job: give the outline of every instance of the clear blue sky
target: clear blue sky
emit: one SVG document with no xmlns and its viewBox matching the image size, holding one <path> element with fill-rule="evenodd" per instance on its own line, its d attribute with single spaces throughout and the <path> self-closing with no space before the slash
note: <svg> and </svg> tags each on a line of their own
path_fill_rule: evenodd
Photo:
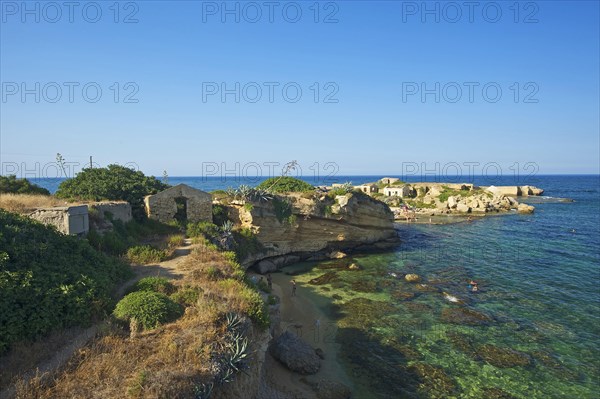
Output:
<svg viewBox="0 0 600 399">
<path fill-rule="evenodd" d="M 513 164 L 536 163 L 539 173 L 599 173 L 599 15 L 598 1 L 553 1 L 521 2 L 516 13 L 513 2 L 480 2 L 471 15 L 463 1 L 452 3 L 461 7 L 461 16 L 447 2 L 427 3 L 438 15 L 423 13 L 422 2 L 380 1 L 319 2 L 316 16 L 314 2 L 274 2 L 273 22 L 263 1 L 257 2 L 262 14 L 254 24 L 256 9 L 244 2 L 226 2 L 230 10 L 239 7 L 239 23 L 234 14 L 222 14 L 222 2 L 178 1 L 121 2 L 118 16 L 112 2 L 80 3 L 72 12 L 59 0 L 61 15 L 45 2 L 28 2 L 29 14 L 21 2 L 2 1 L 1 45 L 1 158 L 4 174 L 13 163 L 35 170 L 35 163 L 53 162 L 58 151 L 70 162 L 86 163 L 90 154 L 99 165 L 133 162 L 146 173 L 159 175 L 166 169 L 169 175 L 202 175 L 203 163 L 216 162 L 234 170 L 234 164 L 299 161 L 306 175 L 311 164 L 332 162 L 339 166 L 337 174 L 400 174 L 403 162 L 424 163 L 429 168 L 454 162 L 498 163 L 506 174 Z M 97 103 L 85 101 L 82 86 L 92 81 L 103 90 Z M 240 103 L 235 103 L 235 95 L 206 94 L 223 82 L 232 90 L 240 82 Z M 421 84 L 434 91 L 438 81 L 440 101 L 436 102 L 434 93 L 421 97 Z M 272 103 L 265 82 L 277 82 Z M 262 87 L 262 97 L 253 104 L 256 92 L 251 81 Z M 124 98 L 137 88 L 136 103 L 127 103 Z M 299 102 L 291 102 L 297 86 L 303 90 Z M 465 81 L 476 84 L 471 102 Z M 67 82 L 77 83 L 70 103 Z M 40 82 L 40 103 L 35 103 L 36 82 Z M 502 97 L 494 103 L 495 87 L 502 89 Z M 281 88 L 291 82 L 287 102 Z M 325 102 L 326 96 L 336 90 L 334 103 Z M 62 87 L 62 96 L 54 103 L 57 85 Z M 121 87 L 115 104 L 114 82 Z M 33 92 L 22 98 L 23 84 Z M 87 99 L 92 100 L 96 90 L 90 86 Z M 315 104 L 315 81 L 321 89 Z M 137 19 L 138 23 L 123 23 L 126 18 Z M 297 4 L 303 14 L 296 20 Z M 96 4 L 103 15 L 96 19 Z M 462 97 L 457 97 L 456 86 L 461 87 Z M 490 86 L 485 98 L 482 86 Z M 519 100 L 514 98 L 518 82 Z"/>
</svg>

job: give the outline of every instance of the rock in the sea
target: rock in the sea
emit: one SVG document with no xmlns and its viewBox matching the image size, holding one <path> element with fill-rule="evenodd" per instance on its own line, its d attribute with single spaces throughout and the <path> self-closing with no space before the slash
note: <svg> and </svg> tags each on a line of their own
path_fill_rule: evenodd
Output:
<svg viewBox="0 0 600 399">
<path fill-rule="evenodd" d="M 336 280 L 337 280 L 337 275 L 335 272 L 331 271 L 320 276 L 310 280 L 308 284 L 317 285 L 321 285 L 330 283 Z"/>
<path fill-rule="evenodd" d="M 485 344 L 478 348 L 477 355 L 487 362 L 499 368 L 506 368 L 520 366 L 525 367 L 532 364 L 532 360 L 531 356 L 523 352 L 522 352 L 508 348 L 502 348 L 489 344 Z"/>
<path fill-rule="evenodd" d="M 469 308 L 462 307 L 460 308 L 447 308 L 442 311 L 441 318 L 442 322 L 463 325 L 486 325 L 490 323 L 493 319 L 489 316 L 483 313 L 474 310 Z"/>
<path fill-rule="evenodd" d="M 351 399 L 351 392 L 349 388 L 343 384 L 336 381 L 321 379 L 315 382 L 309 383 L 315 392 L 318 399 Z"/>
<path fill-rule="evenodd" d="M 295 334 L 285 330 L 273 343 L 271 347 L 271 354 L 289 369 L 300 374 L 315 374 L 320 369 L 321 361 L 315 350 L 307 343 Z"/>
<path fill-rule="evenodd" d="M 483 397 L 487 399 L 516 399 L 516 397 L 506 392 L 499 388 L 483 388 Z"/>
<path fill-rule="evenodd" d="M 520 202 L 517 209 L 519 213 L 524 213 L 526 214 L 533 213 L 535 209 L 533 206 L 527 204 L 521 203 Z"/>
<path fill-rule="evenodd" d="M 421 281 L 421 277 L 419 275 L 410 273 L 405 275 L 405 279 L 407 282 L 416 283 Z"/>
<path fill-rule="evenodd" d="M 435 398 L 446 398 L 454 396 L 457 389 L 457 386 L 455 382 L 442 368 L 425 363 L 418 362 L 410 366 L 409 370 L 415 373 L 418 377 L 420 383 L 418 389 L 418 390 L 422 397 Z"/>
<path fill-rule="evenodd" d="M 355 263 L 351 263 L 348 267 L 349 270 L 359 270 L 361 269 L 359 265 Z"/>
<path fill-rule="evenodd" d="M 347 257 L 347 254 L 343 252 L 339 251 L 334 251 L 330 253 L 329 252 L 328 257 L 331 259 L 341 259 Z"/>
</svg>

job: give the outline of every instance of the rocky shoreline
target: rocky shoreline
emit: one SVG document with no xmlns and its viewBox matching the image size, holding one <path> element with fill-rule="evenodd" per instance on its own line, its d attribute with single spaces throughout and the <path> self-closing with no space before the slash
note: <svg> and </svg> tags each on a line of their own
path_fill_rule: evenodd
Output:
<svg viewBox="0 0 600 399">
<path fill-rule="evenodd" d="M 486 214 L 515 212 L 524 213 L 533 213 L 535 209 L 533 206 L 519 202 L 516 198 L 542 195 L 545 190 L 532 186 L 477 186 L 467 183 L 405 183 L 395 178 L 383 178 L 377 182 L 354 186 L 354 188 L 388 204 L 394 213 L 395 219 L 409 221 L 417 216 L 464 215 L 484 216 Z"/>
</svg>

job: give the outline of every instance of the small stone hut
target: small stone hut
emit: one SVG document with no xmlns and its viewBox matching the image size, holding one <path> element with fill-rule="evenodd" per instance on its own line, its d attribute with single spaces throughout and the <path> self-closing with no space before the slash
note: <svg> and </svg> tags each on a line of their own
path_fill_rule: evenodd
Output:
<svg viewBox="0 0 600 399">
<path fill-rule="evenodd" d="M 175 220 L 184 220 L 192 222 L 207 221 L 212 223 L 212 197 L 209 193 L 196 189 L 184 184 L 179 184 L 156 194 L 144 197 L 145 210 L 149 218 L 165 223 Z"/>
<path fill-rule="evenodd" d="M 65 234 L 72 235 L 85 235 L 89 230 L 89 224 L 88 209 L 87 205 L 80 205 L 76 206 L 71 206 L 47 208 L 39 208 L 29 214 L 29 217 L 45 224 L 55 226 L 57 230 Z"/>
</svg>

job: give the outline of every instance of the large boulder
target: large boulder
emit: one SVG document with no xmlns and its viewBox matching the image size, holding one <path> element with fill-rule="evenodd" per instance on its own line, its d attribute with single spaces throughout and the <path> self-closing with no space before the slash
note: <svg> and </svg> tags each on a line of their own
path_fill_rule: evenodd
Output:
<svg viewBox="0 0 600 399">
<path fill-rule="evenodd" d="M 300 374 L 313 374 L 317 373 L 321 365 L 321 360 L 312 347 L 295 334 L 285 330 L 274 342 L 271 347 L 271 351 L 272 355 L 289 369 Z"/>
<path fill-rule="evenodd" d="M 276 264 L 270 260 L 261 260 L 256 266 L 257 271 L 261 274 L 265 274 L 267 273 L 276 271 L 278 269 Z"/>
<path fill-rule="evenodd" d="M 527 204 L 521 203 L 520 202 L 517 209 L 519 213 L 529 214 L 534 212 L 535 208 L 532 206 Z"/>
<path fill-rule="evenodd" d="M 471 209 L 468 205 L 461 203 L 460 203 L 456 206 L 456 210 L 461 213 L 467 213 L 471 211 Z"/>
<path fill-rule="evenodd" d="M 452 209 L 452 208 L 456 208 L 457 204 L 458 204 L 456 198 L 454 196 L 450 196 L 447 201 L 448 207 Z"/>
</svg>

